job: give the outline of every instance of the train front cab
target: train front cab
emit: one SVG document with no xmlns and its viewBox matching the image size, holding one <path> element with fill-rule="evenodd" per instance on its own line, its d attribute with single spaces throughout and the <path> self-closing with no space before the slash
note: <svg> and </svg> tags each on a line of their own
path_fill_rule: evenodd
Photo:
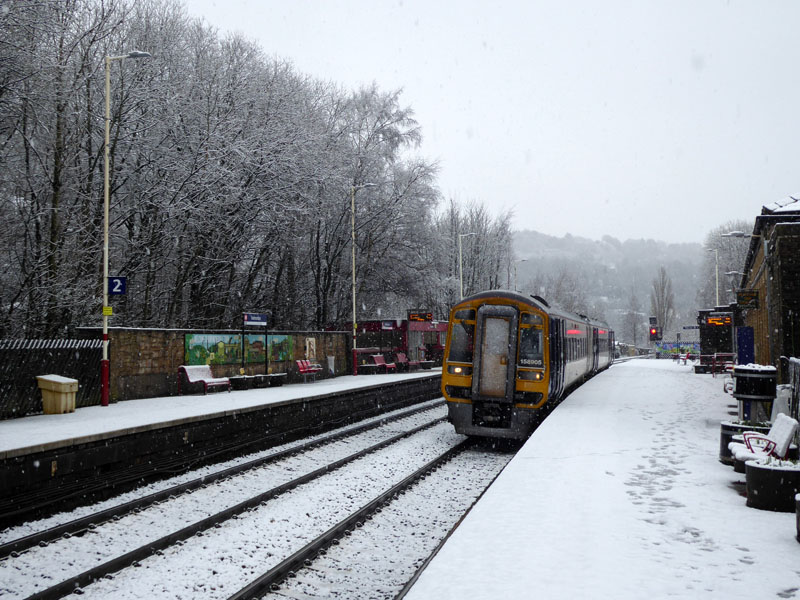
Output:
<svg viewBox="0 0 800 600">
<path fill-rule="evenodd" d="M 543 418 L 543 408 L 548 398 L 547 353 L 547 320 L 542 312 L 523 304 L 519 310 L 515 304 L 497 302 L 489 304 L 456 307 L 451 315 L 443 374 L 443 392 L 448 402 L 449 418 L 459 434 L 524 439 Z"/>
</svg>

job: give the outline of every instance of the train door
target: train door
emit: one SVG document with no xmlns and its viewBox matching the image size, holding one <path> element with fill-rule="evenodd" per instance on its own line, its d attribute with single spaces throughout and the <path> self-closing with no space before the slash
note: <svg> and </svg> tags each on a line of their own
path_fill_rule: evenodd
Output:
<svg viewBox="0 0 800 600">
<path fill-rule="evenodd" d="M 513 398 L 516 358 L 516 342 L 518 319 L 517 309 L 509 306 L 484 305 L 478 311 L 476 333 L 476 348 L 480 349 L 476 356 L 474 367 L 478 377 L 473 377 L 473 397 L 492 399 Z"/>
<path fill-rule="evenodd" d="M 549 352 L 550 378 L 549 397 L 553 399 L 559 399 L 563 390 L 565 362 L 563 344 L 564 336 L 562 319 L 550 319 Z"/>
<path fill-rule="evenodd" d="M 591 373 L 597 373 L 599 366 L 599 344 L 598 329 L 594 327 L 591 328 L 592 336 L 592 341 L 591 348 L 592 360 Z"/>
</svg>

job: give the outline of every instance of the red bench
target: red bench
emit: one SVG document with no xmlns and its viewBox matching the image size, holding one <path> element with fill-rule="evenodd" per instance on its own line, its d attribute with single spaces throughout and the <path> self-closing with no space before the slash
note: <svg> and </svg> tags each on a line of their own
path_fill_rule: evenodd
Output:
<svg viewBox="0 0 800 600">
<path fill-rule="evenodd" d="M 373 363 L 383 370 L 383 372 L 387 373 L 390 371 L 396 371 L 397 368 L 395 363 L 386 363 L 383 355 L 379 354 L 371 355 Z"/>
<path fill-rule="evenodd" d="M 300 374 L 303 375 L 304 383 L 307 382 L 307 377 L 310 376 L 312 377 L 312 381 L 315 381 L 316 375 L 322 371 L 321 365 L 314 363 L 312 363 L 308 360 L 296 360 L 297 367 Z"/>
<path fill-rule="evenodd" d="M 409 371 L 412 370 L 416 370 L 420 368 L 420 362 L 415 360 L 408 360 L 406 354 L 401 352 L 397 352 L 395 359 L 396 363 L 398 366 L 399 370 Z"/>
<path fill-rule="evenodd" d="M 215 378 L 212 373 L 210 366 L 206 365 L 178 366 L 178 394 L 182 395 L 182 380 L 185 379 L 187 384 L 203 383 L 204 394 L 207 394 L 209 388 L 220 387 L 226 387 L 230 393 L 231 385 L 229 378 L 225 377 L 219 378 Z"/>
</svg>

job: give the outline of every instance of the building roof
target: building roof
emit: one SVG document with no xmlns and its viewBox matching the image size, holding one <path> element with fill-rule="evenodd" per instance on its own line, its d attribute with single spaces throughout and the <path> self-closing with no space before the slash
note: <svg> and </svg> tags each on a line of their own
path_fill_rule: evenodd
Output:
<svg viewBox="0 0 800 600">
<path fill-rule="evenodd" d="M 765 228 L 770 229 L 778 224 L 787 223 L 800 223 L 800 197 L 789 196 L 785 199 L 763 206 L 761 214 L 755 220 L 750 245 L 743 269 L 744 273 L 740 286 L 745 288 L 754 261 L 763 242 L 762 233 L 766 235 Z"/>
</svg>

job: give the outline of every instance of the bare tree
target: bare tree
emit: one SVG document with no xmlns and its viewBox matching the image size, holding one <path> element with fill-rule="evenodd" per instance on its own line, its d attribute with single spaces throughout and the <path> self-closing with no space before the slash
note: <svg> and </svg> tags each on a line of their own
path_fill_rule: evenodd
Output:
<svg viewBox="0 0 800 600">
<path fill-rule="evenodd" d="M 636 293 L 635 287 L 631 286 L 626 310 L 624 320 L 625 328 L 624 333 L 635 347 L 636 346 L 639 331 L 643 320 L 643 316 L 641 310 L 641 303 Z"/>
<path fill-rule="evenodd" d="M 672 281 L 663 265 L 659 270 L 657 276 L 652 282 L 652 287 L 650 295 L 651 312 L 656 318 L 665 335 L 670 327 L 675 313 L 674 306 L 674 295 L 672 291 Z"/>
<path fill-rule="evenodd" d="M 735 301 L 735 290 L 741 280 L 741 271 L 744 266 L 750 242 L 750 238 L 723 237 L 723 234 L 734 231 L 751 232 L 753 223 L 745 220 L 731 220 L 711 230 L 706 236 L 704 244 L 705 255 L 702 270 L 702 277 L 697 295 L 697 300 L 700 308 L 711 308 L 716 305 L 717 285 L 719 285 L 719 304 L 724 305 Z M 719 283 L 717 284 L 717 270 Z"/>
</svg>

